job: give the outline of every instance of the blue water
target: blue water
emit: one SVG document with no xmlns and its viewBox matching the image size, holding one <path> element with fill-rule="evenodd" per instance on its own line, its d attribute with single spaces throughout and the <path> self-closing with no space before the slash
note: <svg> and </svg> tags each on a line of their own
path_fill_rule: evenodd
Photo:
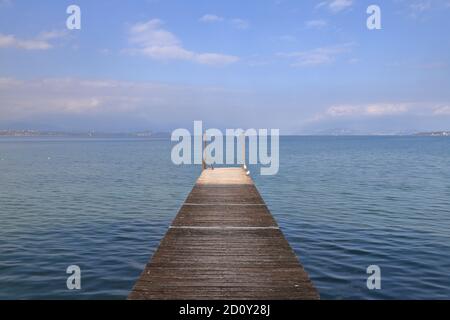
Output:
<svg viewBox="0 0 450 320">
<path fill-rule="evenodd" d="M 286 137 L 281 140 L 281 167 L 278 176 L 264 177 L 257 175 L 257 168 L 252 168 L 253 176 L 260 191 L 323 298 L 328 299 L 450 299 L 450 138 L 433 137 Z M 0 299 L 124 299 L 160 241 L 200 172 L 198 167 L 175 167 L 170 160 L 171 142 L 159 140 L 86 140 L 4 139 L 0 140 Z M 82 270 L 82 291 L 68 291 L 66 285 L 66 267 L 78 264 Z M 366 288 L 366 267 L 378 264 L 382 273 L 382 290 L 371 291 Z"/>
</svg>

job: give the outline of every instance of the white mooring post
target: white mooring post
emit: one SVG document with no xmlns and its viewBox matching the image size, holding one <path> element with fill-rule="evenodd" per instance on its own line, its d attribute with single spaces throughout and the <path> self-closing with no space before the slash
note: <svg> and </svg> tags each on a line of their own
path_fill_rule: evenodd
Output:
<svg viewBox="0 0 450 320">
<path fill-rule="evenodd" d="M 246 138 L 244 134 L 242 132 L 241 137 L 242 152 L 243 162 L 243 166 L 242 166 L 244 170 L 245 170 L 247 175 L 250 175 L 250 171 L 248 170 L 246 158 Z"/>
<path fill-rule="evenodd" d="M 202 170 L 206 170 L 207 169 L 206 160 L 206 133 L 204 133 L 203 136 L 203 142 L 202 159 Z"/>
</svg>

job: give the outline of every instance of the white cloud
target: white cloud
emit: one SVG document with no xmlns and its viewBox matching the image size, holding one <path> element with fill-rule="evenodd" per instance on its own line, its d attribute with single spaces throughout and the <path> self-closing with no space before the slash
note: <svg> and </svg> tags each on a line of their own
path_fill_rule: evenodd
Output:
<svg viewBox="0 0 450 320">
<path fill-rule="evenodd" d="M 344 104 L 331 106 L 310 118 L 307 122 L 312 123 L 318 123 L 322 121 L 327 121 L 352 120 L 365 118 L 370 119 L 375 119 L 390 116 L 395 116 L 406 115 L 411 111 L 418 108 L 417 105 L 410 103 L 372 103 L 368 104 Z"/>
<path fill-rule="evenodd" d="M 11 47 L 15 45 L 16 40 L 14 36 L 10 35 L 6 35 L 0 34 L 0 48 L 5 47 Z"/>
<path fill-rule="evenodd" d="M 450 109 L 449 104 L 444 103 L 437 107 L 435 102 L 392 102 L 349 104 L 332 105 L 315 114 L 310 115 L 303 125 L 303 130 L 311 132 L 323 132 L 327 133 L 340 132 L 358 132 L 359 134 L 378 133 L 399 133 L 414 132 L 418 130 L 423 131 L 441 130 L 448 125 L 450 117 Z M 330 130 L 328 129 L 339 128 L 339 130 Z"/>
<path fill-rule="evenodd" d="M 363 116 L 375 116 L 396 115 L 404 113 L 409 111 L 410 105 L 408 104 L 370 104 L 368 105 L 359 106 L 349 105 L 343 105 L 333 106 L 326 110 L 325 114 L 332 117 Z"/>
<path fill-rule="evenodd" d="M 67 34 L 68 33 L 64 30 L 54 30 L 50 31 L 47 31 L 43 32 L 38 35 L 37 39 L 45 41 L 47 41 L 62 38 L 66 36 Z"/>
<path fill-rule="evenodd" d="M 235 28 L 245 30 L 243 29 L 248 29 L 250 27 L 250 23 L 246 20 L 238 18 L 233 18 L 235 19 L 231 19 L 231 23 Z"/>
<path fill-rule="evenodd" d="M 303 132 L 333 134 L 337 133 L 380 134 L 409 133 L 420 131 L 425 131 L 442 130 L 448 127 L 450 116 L 450 106 L 447 101 L 439 104 L 429 101 L 411 101 L 409 102 L 383 102 L 347 104 L 338 104 L 327 107 L 313 114 L 308 115 L 307 120 L 302 124 Z"/>
<path fill-rule="evenodd" d="M 132 26 L 130 30 L 130 42 L 138 47 L 129 51 L 141 54 L 153 59 L 160 60 L 182 60 L 195 62 L 200 64 L 217 65 L 227 65 L 239 61 L 239 57 L 217 53 L 198 53 L 184 48 L 180 40 L 172 33 L 164 29 L 162 21 L 157 19 L 154 19 L 144 23 L 138 23 Z"/>
<path fill-rule="evenodd" d="M 149 82 L 132 82 L 96 79 L 57 78 L 25 80 L 19 80 L 7 78 L 0 78 L 0 127 L 7 127 L 12 123 L 23 123 L 27 124 L 46 123 L 53 127 L 66 126 L 74 128 L 82 128 L 93 125 L 90 129 L 120 126 L 126 130 L 142 125 L 152 128 L 188 125 L 195 119 L 202 119 L 213 125 L 221 125 L 225 124 L 235 127 L 247 126 L 252 121 L 258 122 L 258 127 L 264 127 L 275 120 L 267 110 L 266 99 L 260 102 L 254 101 L 261 95 L 254 95 L 246 91 L 206 86 L 173 85 Z M 237 118 L 232 110 L 238 110 L 242 116 Z M 251 117 L 258 112 L 263 114 L 257 118 Z"/>
<path fill-rule="evenodd" d="M 212 23 L 216 22 L 220 22 L 224 21 L 224 18 L 221 17 L 213 14 L 206 14 L 200 18 L 199 21 L 201 22 Z"/>
<path fill-rule="evenodd" d="M 15 48 L 27 50 L 47 50 L 53 47 L 48 41 L 44 40 L 30 39 L 32 40 L 24 40 L 16 38 L 14 35 L 8 35 L 0 34 L 0 48 Z"/>
<path fill-rule="evenodd" d="M 434 103 L 373 103 L 369 104 L 357 104 L 355 105 L 351 104 L 335 105 L 328 108 L 324 111 L 315 115 L 309 122 L 315 122 L 330 119 L 349 119 L 374 118 L 396 116 L 410 116 L 427 117 L 450 116 L 450 106 L 448 105 L 437 106 L 437 108 Z"/>
<path fill-rule="evenodd" d="M 450 8 L 450 0 L 395 0 L 403 6 L 405 10 L 409 12 L 409 16 L 413 18 L 418 18 L 422 17 L 432 10 L 444 10 Z"/>
<path fill-rule="evenodd" d="M 367 115 L 371 116 L 375 116 L 394 115 L 405 113 L 409 111 L 409 106 L 406 104 L 372 104 L 374 105 L 370 105 L 366 106 L 364 111 Z"/>
<path fill-rule="evenodd" d="M 55 46 L 50 41 L 63 37 L 65 34 L 65 32 L 57 31 L 52 31 L 48 32 L 44 32 L 40 34 L 36 37 L 32 39 L 20 39 L 13 35 L 5 35 L 0 33 L 0 48 L 14 48 L 26 50 L 47 50 L 52 48 Z"/>
<path fill-rule="evenodd" d="M 409 4 L 409 7 L 413 14 L 419 14 L 430 9 L 431 9 L 431 1 L 429 0 L 416 0 Z"/>
<path fill-rule="evenodd" d="M 130 37 L 131 42 L 139 44 L 146 46 L 157 46 L 162 47 L 175 46 L 179 46 L 180 42 L 176 36 L 170 32 L 163 29 L 162 26 L 162 21 L 158 19 L 154 19 L 147 22 L 142 23 L 138 23 L 132 26 L 130 30 L 131 38 Z"/>
<path fill-rule="evenodd" d="M 290 66 L 297 67 L 307 67 L 324 65 L 333 63 L 336 59 L 337 56 L 346 53 L 350 51 L 353 44 L 349 43 L 335 46 L 317 48 L 312 50 L 287 53 L 280 53 L 277 55 L 287 58 L 291 58 L 295 61 Z"/>
<path fill-rule="evenodd" d="M 0 78 L 0 127 L 6 128 L 17 123 L 33 128 L 35 124 L 68 129 L 107 130 L 132 130 L 137 127 L 148 128 L 174 128 L 191 124 L 194 119 L 202 119 L 212 127 L 277 127 L 292 133 L 302 125 L 317 127 L 346 123 L 366 124 L 370 122 L 382 125 L 386 123 L 385 119 L 399 119 L 400 123 L 407 124 L 412 117 L 421 123 L 427 119 L 438 124 L 447 123 L 450 116 L 450 105 L 445 101 L 440 104 L 432 103 L 395 103 L 346 104 L 330 106 L 314 116 L 319 106 L 308 108 L 301 105 L 298 99 L 294 101 L 284 100 L 285 94 L 280 95 L 267 92 L 219 88 L 215 87 L 172 85 L 148 82 L 132 82 L 97 79 L 54 78 L 46 79 L 20 80 L 12 78 Z M 239 110 L 241 116 L 237 118 L 233 110 Z"/>
<path fill-rule="evenodd" d="M 201 54 L 196 54 L 194 58 L 195 61 L 202 64 L 213 65 L 222 65 L 231 64 L 239 60 L 238 59 L 238 58 L 234 56 L 212 53 L 203 53 Z"/>
<path fill-rule="evenodd" d="M 0 89 L 2 89 L 14 87 L 22 84 L 22 82 L 18 80 L 11 78 L 0 78 Z"/>
<path fill-rule="evenodd" d="M 143 99 L 150 105 L 152 95 L 166 96 L 162 86 L 150 84 L 141 84 L 103 80 L 81 80 L 69 78 L 46 79 L 23 81 L 12 79 L 0 79 L 0 98 L 2 102 L 0 106 L 0 119 L 5 120 L 22 119 L 42 115 L 89 115 L 128 112 L 138 109 L 139 101 Z"/>
<path fill-rule="evenodd" d="M 450 116 L 450 105 L 446 105 L 444 106 L 439 106 L 434 108 L 433 114 L 437 116 Z"/>
<path fill-rule="evenodd" d="M 325 7 L 329 10 L 334 13 L 337 13 L 349 8 L 353 5 L 353 0 L 326 0 L 328 1 L 323 1 L 319 3 L 316 7 L 317 8 Z"/>
<path fill-rule="evenodd" d="M 332 117 L 336 117 L 351 116 L 358 114 L 361 112 L 359 107 L 353 106 L 332 106 L 326 110 L 324 115 Z"/>
<path fill-rule="evenodd" d="M 248 29 L 250 25 L 250 23 L 246 20 L 239 18 L 235 18 L 227 19 L 223 17 L 213 14 L 204 14 L 199 20 L 200 22 L 207 23 L 212 23 L 223 22 L 225 21 L 229 23 L 235 28 L 243 30 Z"/>
<path fill-rule="evenodd" d="M 328 25 L 327 21 L 320 19 L 316 20 L 310 20 L 305 22 L 305 26 L 310 29 L 320 29 L 325 27 Z"/>
</svg>

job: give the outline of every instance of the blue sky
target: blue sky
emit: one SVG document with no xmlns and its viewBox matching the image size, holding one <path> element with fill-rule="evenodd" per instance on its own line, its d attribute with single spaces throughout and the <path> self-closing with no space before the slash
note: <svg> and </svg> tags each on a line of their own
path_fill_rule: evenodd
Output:
<svg viewBox="0 0 450 320">
<path fill-rule="evenodd" d="M 0 129 L 21 128 L 60 130 L 92 130 L 107 131 L 170 130 L 180 127 L 191 127 L 194 120 L 203 120 L 208 127 L 231 128 L 239 127 L 278 128 L 284 133 L 316 133 L 339 128 L 366 132 L 398 132 L 416 130 L 450 130 L 450 0 L 403 0 L 381 1 L 346 0 L 307 1 L 291 0 L 202 1 L 166 0 L 90 0 L 52 1 L 0 0 Z M 66 8 L 72 4 L 80 6 L 82 13 L 82 30 L 66 30 Z M 382 30 L 368 30 L 366 26 L 367 8 L 371 4 L 380 5 L 382 15 Z"/>
</svg>

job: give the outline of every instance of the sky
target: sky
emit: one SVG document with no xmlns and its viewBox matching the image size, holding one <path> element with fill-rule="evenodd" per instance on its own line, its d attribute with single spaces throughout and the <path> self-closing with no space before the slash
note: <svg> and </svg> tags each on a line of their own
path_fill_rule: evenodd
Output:
<svg viewBox="0 0 450 320">
<path fill-rule="evenodd" d="M 126 132 L 149 130 L 168 131 L 178 128 L 192 128 L 194 120 L 202 120 L 205 127 L 226 128 L 279 128 L 282 134 L 311 134 L 347 130 L 363 133 L 405 133 L 417 131 L 450 130 L 450 0 L 317 0 L 221 0 L 69 0 L 0 0 L 0 129 Z M 368 5 L 377 4 L 381 10 L 381 30 L 368 30 L 366 22 Z M 66 8 L 73 3 L 81 8 L 81 30 L 68 30 Z"/>
</svg>

